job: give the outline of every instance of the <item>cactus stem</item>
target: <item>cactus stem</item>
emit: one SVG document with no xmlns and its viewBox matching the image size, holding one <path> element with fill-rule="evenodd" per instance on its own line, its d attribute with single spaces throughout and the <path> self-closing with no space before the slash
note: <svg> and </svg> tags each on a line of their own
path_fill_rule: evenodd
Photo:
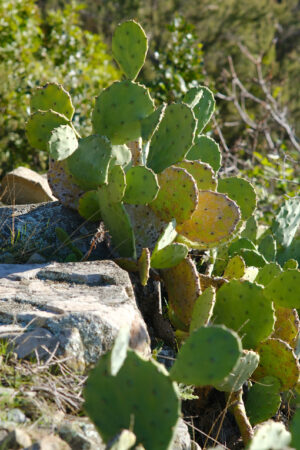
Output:
<svg viewBox="0 0 300 450">
<path fill-rule="evenodd" d="M 81 137 L 81 136 L 75 128 L 72 122 L 69 123 L 69 124 L 73 130 L 76 135 L 76 136 L 79 140 Z"/>
<path fill-rule="evenodd" d="M 240 431 L 244 445 L 246 446 L 249 441 L 253 438 L 254 434 L 253 430 L 248 417 L 247 416 L 242 395 L 243 392 L 241 387 L 241 389 L 235 392 L 231 392 L 228 396 L 228 402 L 230 406 L 230 410 L 233 414 Z"/>
</svg>

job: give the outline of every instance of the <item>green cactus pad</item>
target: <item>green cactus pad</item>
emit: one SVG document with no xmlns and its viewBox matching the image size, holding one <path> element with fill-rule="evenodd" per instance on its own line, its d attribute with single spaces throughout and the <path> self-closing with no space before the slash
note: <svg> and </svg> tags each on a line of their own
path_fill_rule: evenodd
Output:
<svg viewBox="0 0 300 450">
<path fill-rule="evenodd" d="M 94 222 L 99 222 L 101 219 L 99 200 L 98 192 L 95 190 L 91 191 L 89 191 L 85 193 L 79 198 L 79 202 L 78 209 L 79 214 L 87 220 Z"/>
<path fill-rule="evenodd" d="M 126 180 L 124 171 L 121 166 L 115 166 L 108 172 L 108 184 L 101 186 L 100 191 L 104 190 L 109 201 L 114 203 L 121 202 L 124 196 L 125 191 L 126 187 Z"/>
<path fill-rule="evenodd" d="M 272 225 L 272 231 L 276 239 L 279 243 L 285 247 L 287 247 L 291 244 L 294 237 L 300 224 L 300 205 L 299 196 L 294 198 L 290 198 L 282 205 L 274 219 Z"/>
<path fill-rule="evenodd" d="M 280 380 L 281 384 L 281 391 L 285 391 L 291 389 L 297 384 L 299 377 L 299 365 L 298 360 L 292 348 L 285 342 L 279 339 L 269 338 L 269 339 L 259 344 L 256 350 L 260 356 L 260 362 L 258 367 L 252 376 L 256 381 L 266 376 L 273 376 Z"/>
<path fill-rule="evenodd" d="M 196 299 L 192 312 L 190 326 L 189 330 L 191 332 L 203 326 L 207 326 L 212 316 L 215 303 L 216 299 L 215 290 L 211 285 Z"/>
<path fill-rule="evenodd" d="M 64 116 L 71 121 L 74 113 L 74 107 L 71 98 L 69 94 L 63 87 L 63 86 L 56 83 L 49 83 L 42 87 L 38 87 L 31 97 L 30 106 L 33 112 L 40 110 L 45 111 L 52 110 Z"/>
<path fill-rule="evenodd" d="M 61 125 L 65 125 L 69 124 L 68 119 L 62 115 L 52 110 L 47 111 L 38 111 L 34 113 L 30 116 L 26 125 L 26 132 L 28 140 L 31 146 L 37 149 L 47 151 L 48 149 L 48 142 L 51 136 L 51 131 Z"/>
<path fill-rule="evenodd" d="M 252 426 L 265 421 L 276 415 L 281 403 L 281 398 L 279 393 L 281 389 L 280 381 L 276 378 L 271 376 L 267 376 L 262 378 L 253 386 L 252 386 L 247 394 L 247 398 L 245 404 L 246 411 Z"/>
<path fill-rule="evenodd" d="M 261 284 L 265 286 L 270 283 L 273 279 L 274 278 L 282 272 L 282 270 L 278 263 L 268 263 L 270 264 L 266 264 L 261 268 L 260 268 L 257 276 L 256 277 L 255 281 L 257 284 Z"/>
<path fill-rule="evenodd" d="M 188 249 L 186 245 L 178 243 L 173 243 L 152 254 L 151 259 L 151 267 L 158 269 L 164 269 L 173 267 L 180 263 L 186 257 L 188 253 Z"/>
<path fill-rule="evenodd" d="M 245 382 L 249 379 L 257 367 L 259 362 L 259 355 L 253 351 L 244 350 L 242 355 L 239 359 L 235 366 L 231 371 L 229 375 L 220 383 L 214 385 L 215 388 L 221 391 L 228 392 L 236 392 L 240 390 Z"/>
<path fill-rule="evenodd" d="M 240 254 L 243 258 L 247 266 L 252 266 L 260 268 L 264 266 L 267 262 L 265 258 L 259 252 L 255 250 L 245 249 L 240 249 Z"/>
<path fill-rule="evenodd" d="M 294 350 L 296 348 L 299 334 L 299 317 L 296 309 L 292 309 L 279 307 L 276 307 L 275 310 L 276 319 L 274 332 L 272 335 L 273 338 L 277 338 L 282 340 L 289 344 Z"/>
<path fill-rule="evenodd" d="M 242 281 L 248 281 L 252 283 L 255 281 L 258 274 L 259 270 L 257 267 L 251 266 L 250 267 L 246 267 L 244 276 L 242 277 Z"/>
<path fill-rule="evenodd" d="M 158 127 L 164 115 L 165 107 L 166 109 L 166 104 L 162 104 L 151 114 L 147 117 L 141 121 L 141 134 L 143 141 L 149 141 L 154 133 Z"/>
<path fill-rule="evenodd" d="M 169 104 L 165 110 L 164 115 L 157 129 L 154 133 L 151 140 L 147 162 L 147 166 L 151 168 L 155 173 L 159 173 L 170 166 L 182 160 L 193 143 L 194 135 L 196 124 L 196 120 L 192 111 L 186 104 Z"/>
<path fill-rule="evenodd" d="M 104 185 L 103 187 L 98 190 L 99 203 L 101 216 L 104 223 L 109 232 L 112 241 L 111 243 L 112 251 L 117 254 L 123 257 L 131 257 L 135 258 L 136 256 L 135 242 L 133 230 L 129 217 L 125 209 L 123 204 L 111 201 L 111 195 Z"/>
<path fill-rule="evenodd" d="M 115 82 L 109 87 L 101 92 L 101 93 L 96 99 L 95 107 L 93 112 L 92 119 L 93 126 L 95 133 L 106 136 L 110 139 L 113 145 L 124 144 L 130 141 L 134 141 L 141 136 L 141 120 L 150 115 L 154 110 L 154 104 L 147 89 L 143 86 L 129 81 L 123 81 L 121 82 Z"/>
<path fill-rule="evenodd" d="M 159 188 L 156 176 L 152 170 L 144 166 L 136 166 L 129 169 L 126 174 L 126 188 L 123 201 L 126 203 L 137 204 L 147 204 L 153 201 L 157 195 Z"/>
<path fill-rule="evenodd" d="M 254 216 L 251 216 L 246 222 L 245 228 L 244 229 L 241 233 L 241 238 L 245 238 L 255 243 L 257 238 L 257 234 L 258 226 L 257 222 Z"/>
<path fill-rule="evenodd" d="M 210 120 L 214 111 L 215 107 L 215 100 L 213 94 L 207 87 L 203 86 L 199 86 L 191 89 L 187 92 L 185 96 L 183 101 L 192 108 L 197 120 L 197 135 L 200 134 Z"/>
<path fill-rule="evenodd" d="M 229 260 L 224 272 L 223 277 L 230 280 L 231 279 L 238 279 L 242 278 L 245 273 L 245 262 L 241 256 L 237 255 L 234 256 L 234 257 Z"/>
<path fill-rule="evenodd" d="M 130 165 L 131 159 L 132 157 L 130 149 L 124 144 L 125 145 L 112 145 L 112 157 L 110 165 L 110 169 L 111 168 L 116 165 L 120 165 L 124 170 Z"/>
<path fill-rule="evenodd" d="M 204 135 L 200 135 L 195 139 L 195 143 L 191 148 L 186 155 L 186 159 L 191 160 L 201 160 L 201 161 L 209 164 L 213 169 L 216 173 L 220 169 L 221 165 L 222 156 L 220 151 L 219 146 L 214 139 Z"/>
<path fill-rule="evenodd" d="M 261 241 L 258 247 L 258 251 L 261 253 L 268 262 L 273 262 L 275 261 L 276 253 L 276 242 L 271 234 L 267 234 Z"/>
<path fill-rule="evenodd" d="M 300 298 L 299 294 L 300 278 L 300 271 L 296 270 L 288 270 L 281 273 L 269 283 L 266 287 L 264 292 L 266 298 L 273 301 L 278 306 L 289 308 L 300 308 Z"/>
<path fill-rule="evenodd" d="M 241 238 L 231 243 L 228 249 L 228 252 L 231 257 L 237 253 L 239 254 L 242 249 L 245 249 L 256 250 L 256 248 L 253 242 L 246 238 Z"/>
<path fill-rule="evenodd" d="M 149 278 L 150 266 L 150 252 L 148 248 L 144 248 L 142 251 L 140 258 L 138 260 L 138 265 L 140 280 L 142 286 L 146 286 L 147 283 Z"/>
<path fill-rule="evenodd" d="M 51 131 L 51 135 L 48 144 L 48 149 L 50 156 L 54 159 L 58 161 L 63 160 L 70 156 L 71 154 L 75 152 L 78 147 L 78 143 L 76 135 L 73 129 L 68 125 L 62 125 L 56 128 Z"/>
<path fill-rule="evenodd" d="M 300 409 L 298 408 L 295 413 L 291 422 L 290 428 L 292 435 L 292 440 L 291 444 L 293 448 L 298 449 L 300 448 Z"/>
<path fill-rule="evenodd" d="M 227 265 L 229 258 L 228 250 L 228 246 L 220 246 L 215 250 L 216 254 L 214 267 L 213 270 L 213 275 L 216 276 L 221 276 L 223 273 Z"/>
<path fill-rule="evenodd" d="M 130 327 L 127 325 L 123 325 L 120 329 L 116 337 L 115 341 L 111 350 L 110 355 L 109 373 L 113 376 L 117 375 L 117 374 L 121 368 L 125 361 L 127 356 L 128 348 L 130 341 Z"/>
<path fill-rule="evenodd" d="M 153 251 L 153 255 L 154 254 L 172 243 L 175 239 L 177 235 L 176 228 L 176 221 L 173 219 L 165 228 L 164 230 L 157 241 L 157 242 Z"/>
<path fill-rule="evenodd" d="M 246 180 L 242 178 L 234 177 L 230 177 L 228 178 L 220 179 L 218 183 L 218 192 L 226 194 L 237 203 L 241 210 L 241 216 L 243 220 L 247 220 L 253 213 L 255 209 L 256 205 L 256 194 L 254 189 L 252 185 Z"/>
<path fill-rule="evenodd" d="M 118 372 L 115 376 L 110 375 L 109 368 L 110 354 L 102 356 L 95 369 L 90 372 L 84 392 L 85 401 L 84 408 L 87 413 L 96 426 L 103 440 L 107 442 L 123 429 L 128 429 L 133 423 L 133 431 L 137 438 L 137 442 L 141 443 L 148 450 L 164 450 L 170 446 L 173 438 L 173 432 L 180 414 L 178 394 L 174 385 L 163 367 L 152 361 L 146 361 L 137 354 L 128 350 L 127 358 Z M 106 411 L 104 415 L 100 412 Z"/>
<path fill-rule="evenodd" d="M 224 284 L 217 292 L 216 304 L 214 310 L 214 323 L 221 323 L 238 332 L 243 338 L 243 347 L 249 349 L 255 349 L 258 344 L 263 340 L 269 337 L 274 330 L 275 317 L 272 305 L 272 301 L 267 301 L 263 294 L 263 288 L 255 283 L 251 283 L 247 281 L 242 282 L 237 280 L 233 280 L 228 283 Z"/>
<path fill-rule="evenodd" d="M 278 422 L 268 421 L 258 428 L 254 434 L 254 436 L 246 448 L 248 450 L 288 450 L 291 439 L 291 435 L 286 429 L 282 422 Z"/>
<path fill-rule="evenodd" d="M 298 261 L 297 261 L 294 259 L 290 259 L 288 260 L 284 263 L 283 268 L 284 270 L 293 269 L 298 269 Z"/>
<path fill-rule="evenodd" d="M 185 222 L 190 217 L 197 207 L 198 197 L 198 193 L 196 183 L 193 177 L 185 170 L 177 167 L 170 166 L 157 176 L 160 189 L 156 198 L 150 205 L 154 212 L 164 221 L 168 222 L 174 218 L 178 224 Z"/>
<path fill-rule="evenodd" d="M 49 168 L 47 174 L 48 182 L 54 196 L 59 200 L 61 204 L 69 208 L 77 210 L 78 206 L 78 201 L 80 197 L 84 192 L 75 182 L 71 174 L 67 173 L 66 166 L 66 161 L 56 161 L 51 158 L 49 160 Z"/>
<path fill-rule="evenodd" d="M 200 287 L 200 283 L 197 269 L 195 264 L 191 259 L 187 258 L 174 267 L 162 271 L 161 274 L 163 280 L 168 294 L 168 302 L 178 318 L 184 325 L 188 326 L 190 322 L 193 308 L 195 303 L 201 292 Z"/>
<path fill-rule="evenodd" d="M 190 385 L 202 386 L 207 385 L 213 385 L 222 381 L 230 372 L 236 364 L 241 355 L 242 349 L 240 339 L 236 333 L 223 326 L 210 326 L 208 327 L 201 327 L 193 332 L 181 347 L 174 364 L 171 369 L 170 376 L 174 381 L 181 382 Z"/>
<path fill-rule="evenodd" d="M 79 144 L 77 150 L 72 155 L 67 158 L 66 162 L 69 173 L 71 173 L 75 181 L 82 189 L 87 190 L 97 189 L 101 185 L 107 182 L 108 172 L 111 156 L 111 145 L 108 139 L 105 137 L 97 135 L 92 135 L 79 140 Z"/>
<path fill-rule="evenodd" d="M 131 223 L 133 228 L 136 241 L 136 248 L 138 257 L 141 253 L 143 248 L 147 248 L 151 251 L 153 250 L 156 244 L 159 237 L 164 230 L 167 224 L 163 221 L 159 219 L 155 213 L 149 207 L 145 205 L 135 205 L 125 204 L 124 206 L 130 218 Z"/>
<path fill-rule="evenodd" d="M 197 247 L 207 248 L 215 246 L 230 239 L 240 219 L 240 211 L 236 203 L 223 194 L 210 191 L 199 191 L 198 196 L 198 205 L 196 210 L 193 214 L 191 218 L 182 224 L 177 225 L 177 231 L 182 237 L 187 239 L 192 242 L 190 246 L 197 248 Z M 182 240 L 183 244 L 186 241 Z"/>
<path fill-rule="evenodd" d="M 177 164 L 176 166 L 184 169 L 188 171 L 192 175 L 196 182 L 199 190 L 212 190 L 212 191 L 216 190 L 217 183 L 216 180 L 215 175 L 212 169 L 208 164 L 197 161 L 190 161 L 184 160 Z"/>
<path fill-rule="evenodd" d="M 148 48 L 148 43 L 146 35 L 142 27 L 138 23 L 133 20 L 129 20 L 120 24 L 115 30 L 112 40 L 112 48 L 113 56 L 128 79 L 133 80 L 136 78 L 144 63 Z"/>
</svg>

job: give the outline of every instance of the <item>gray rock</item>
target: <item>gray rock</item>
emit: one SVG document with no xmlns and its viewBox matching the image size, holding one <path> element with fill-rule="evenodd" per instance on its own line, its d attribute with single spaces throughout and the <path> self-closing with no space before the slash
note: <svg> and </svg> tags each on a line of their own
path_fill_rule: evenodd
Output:
<svg viewBox="0 0 300 450">
<path fill-rule="evenodd" d="M 7 204 L 14 204 L 18 205 L 22 204 L 46 202 L 56 200 L 52 193 L 47 180 L 43 176 L 28 168 L 21 166 L 6 174 L 1 181 L 0 195 L 3 202 Z"/>
<path fill-rule="evenodd" d="M 41 358 L 48 358 L 53 351 L 68 359 L 67 363 L 76 370 L 82 370 L 85 366 L 95 362 L 112 347 L 115 338 L 120 328 L 129 325 L 131 335 L 130 346 L 148 357 L 150 353 L 150 341 L 146 326 L 136 304 L 132 286 L 127 272 L 121 269 L 112 261 L 96 261 L 94 262 L 41 264 L 37 265 L 10 265 L 0 264 L 0 339 L 10 338 L 16 355 L 23 358 L 36 351 Z"/>
<path fill-rule="evenodd" d="M 191 439 L 189 434 L 187 425 L 186 425 L 182 419 L 180 419 L 177 425 L 175 437 L 173 444 L 171 448 L 173 450 L 191 450 Z"/>
<path fill-rule="evenodd" d="M 8 262 L 12 264 L 14 255 L 16 262 L 27 262 L 29 257 L 35 253 L 50 261 L 65 261 L 68 256 L 74 251 L 58 239 L 55 229 L 59 227 L 65 231 L 74 245 L 85 255 L 90 250 L 91 240 L 97 231 L 98 224 L 86 222 L 77 212 L 63 206 L 57 202 L 48 202 L 50 203 L 35 204 L 12 207 L 0 207 L 0 263 Z M 104 242 L 99 242 L 96 247 L 91 253 L 89 260 L 93 260 L 106 259 L 110 258 L 110 253 Z M 10 261 L 5 261 L 7 257 Z"/>
<path fill-rule="evenodd" d="M 16 428 L 16 429 L 8 433 L 0 442 L 0 449 L 6 450 L 10 450 L 23 448 L 31 446 L 32 442 L 30 437 L 25 430 L 24 430 L 20 428 Z"/>
<path fill-rule="evenodd" d="M 40 440 L 24 450 L 71 450 L 71 448 L 67 443 L 57 436 L 53 435 L 47 435 L 49 436 L 45 436 Z"/>
<path fill-rule="evenodd" d="M 25 423 L 27 419 L 25 414 L 18 408 L 14 408 L 10 410 L 9 410 L 7 414 L 7 420 L 11 422 L 20 423 Z"/>
</svg>

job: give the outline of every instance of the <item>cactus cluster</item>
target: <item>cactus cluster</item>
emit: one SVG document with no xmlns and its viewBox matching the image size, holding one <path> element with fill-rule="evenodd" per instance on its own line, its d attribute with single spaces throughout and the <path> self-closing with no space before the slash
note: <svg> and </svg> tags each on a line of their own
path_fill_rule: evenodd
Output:
<svg viewBox="0 0 300 450">
<path fill-rule="evenodd" d="M 113 38 L 113 54 L 125 76 L 124 80 L 115 82 L 96 97 L 92 118 L 94 135 L 81 138 L 72 124 L 74 109 L 69 95 L 62 86 L 51 83 L 33 93 L 31 103 L 32 113 L 27 124 L 27 134 L 30 144 L 41 150 L 48 150 L 50 158 L 48 177 L 54 195 L 66 206 L 76 209 L 85 219 L 104 222 L 109 245 L 119 264 L 140 274 L 141 284 L 147 284 L 151 268 L 158 272 L 167 292 L 169 317 L 175 329 L 180 349 L 169 375 L 152 361 L 145 361 L 126 347 L 127 343 L 119 340 L 111 353 L 103 357 L 89 378 L 86 390 L 86 409 L 106 441 L 128 439 L 121 434 L 122 428 L 133 431 L 138 442 L 150 449 L 165 449 L 170 447 L 178 415 L 179 402 L 176 383 L 209 385 L 228 394 L 236 392 L 243 403 L 242 386 L 251 377 L 254 383 L 238 420 L 248 414 L 252 425 L 273 417 L 280 404 L 280 392 L 296 388 L 299 377 L 299 363 L 295 353 L 299 331 L 299 320 L 297 311 L 300 307 L 299 287 L 300 273 L 294 256 L 293 241 L 300 219 L 299 203 L 293 198 L 285 202 L 269 230 L 259 237 L 254 212 L 256 205 L 255 191 L 248 181 L 238 177 L 219 178 L 221 155 L 218 144 L 210 137 L 202 134 L 214 111 L 215 103 L 212 92 L 205 86 L 194 87 L 187 92 L 181 103 L 156 106 L 147 88 L 135 81 L 144 63 L 148 47 L 146 35 L 139 24 L 131 20 L 118 25 Z M 191 249 L 204 251 L 210 258 L 210 271 L 206 274 L 200 273 L 194 260 L 187 255 Z M 248 447 L 254 449 L 267 442 L 263 432 L 258 432 Z M 277 436 L 277 430 L 270 424 L 270 432 Z M 245 418 L 244 425 L 248 430 L 252 427 Z M 269 399 L 262 409 L 261 404 L 263 398 Z"/>
</svg>

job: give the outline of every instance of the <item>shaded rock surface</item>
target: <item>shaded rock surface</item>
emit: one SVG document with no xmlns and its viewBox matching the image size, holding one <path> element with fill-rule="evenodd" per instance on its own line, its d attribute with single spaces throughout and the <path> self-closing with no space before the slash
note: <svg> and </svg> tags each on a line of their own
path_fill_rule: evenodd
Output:
<svg viewBox="0 0 300 450">
<path fill-rule="evenodd" d="M 68 235 L 72 243 L 84 255 L 90 250 L 91 240 L 97 231 L 97 225 L 86 221 L 75 211 L 62 206 L 59 202 L 49 202 L 40 204 L 31 204 L 22 206 L 10 207 L 0 207 L 0 262 L 10 263 L 17 262 L 27 262 L 30 257 L 34 254 L 36 259 L 40 255 L 48 260 L 55 261 L 64 261 L 73 251 L 67 244 L 63 244 L 58 238 L 55 230 L 58 227 L 62 228 Z M 100 242 L 92 252 L 89 258 L 90 260 L 107 259 L 111 257 L 110 253 L 104 242 Z"/>
<path fill-rule="evenodd" d="M 77 263 L 58 263 L 35 265 L 0 264 L 0 339 L 10 339 L 16 354 L 21 358 L 26 357 L 36 350 L 41 358 L 49 356 L 56 348 L 57 353 L 69 358 L 69 364 L 80 371 L 84 366 L 95 362 L 112 347 L 115 338 L 120 328 L 128 325 L 131 329 L 131 346 L 145 355 L 150 354 L 150 342 L 146 326 L 136 304 L 132 287 L 128 274 L 111 261 L 93 261 Z"/>
<path fill-rule="evenodd" d="M 40 203 L 55 200 L 48 183 L 47 178 L 28 168 L 21 166 L 6 174 L 1 181 L 0 196 L 1 201 L 7 204 L 13 204 L 18 205 L 30 203 Z"/>
</svg>

